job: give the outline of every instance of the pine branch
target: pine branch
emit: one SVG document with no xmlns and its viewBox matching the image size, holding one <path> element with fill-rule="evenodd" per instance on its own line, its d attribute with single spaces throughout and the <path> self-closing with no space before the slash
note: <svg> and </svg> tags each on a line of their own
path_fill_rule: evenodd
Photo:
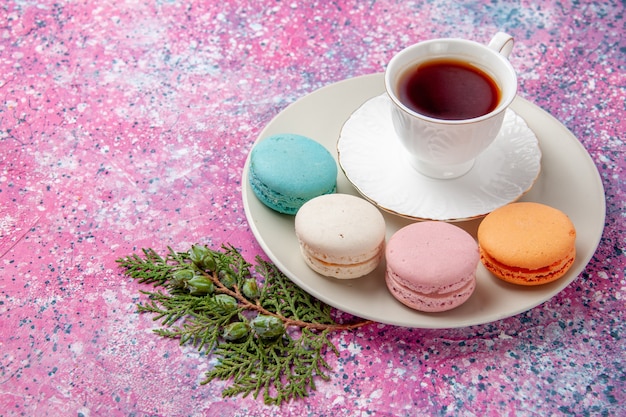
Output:
<svg viewBox="0 0 626 417">
<path fill-rule="evenodd" d="M 138 312 L 154 314 L 154 321 L 160 321 L 161 327 L 154 332 L 164 337 L 179 339 L 181 345 L 188 344 L 218 359 L 217 364 L 207 372 L 202 385 L 217 379 L 231 381 L 222 393 L 225 397 L 252 394 L 255 399 L 261 394 L 266 404 L 277 404 L 308 396 L 310 391 L 316 390 L 316 379 L 329 380 L 332 368 L 325 358 L 327 353 L 340 354 L 329 338 L 330 332 L 355 329 L 371 322 L 365 320 L 346 324 L 334 322 L 331 308 L 299 288 L 274 265 L 259 258 L 254 269 L 233 246 L 223 246 L 221 251 L 215 251 L 203 246 L 193 245 L 189 252 L 176 252 L 169 248 L 164 258 L 151 249 L 143 249 L 143 256 L 133 255 L 117 261 L 126 274 L 139 282 L 162 288 L 151 291 L 139 291 L 148 297 L 148 302 L 138 304 Z"/>
</svg>

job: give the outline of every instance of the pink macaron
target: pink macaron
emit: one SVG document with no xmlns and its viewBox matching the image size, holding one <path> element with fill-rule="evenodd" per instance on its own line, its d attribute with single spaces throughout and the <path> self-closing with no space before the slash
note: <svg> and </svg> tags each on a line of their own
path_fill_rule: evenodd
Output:
<svg viewBox="0 0 626 417">
<path fill-rule="evenodd" d="M 386 249 L 386 283 L 392 295 L 402 303 L 415 310 L 426 312 L 441 312 L 455 308 L 467 301 L 474 291 L 476 284 L 476 271 L 480 257 L 477 243 L 471 235 L 459 227 L 445 222 L 428 221 L 414 223 L 400 229 L 389 239 Z"/>
</svg>

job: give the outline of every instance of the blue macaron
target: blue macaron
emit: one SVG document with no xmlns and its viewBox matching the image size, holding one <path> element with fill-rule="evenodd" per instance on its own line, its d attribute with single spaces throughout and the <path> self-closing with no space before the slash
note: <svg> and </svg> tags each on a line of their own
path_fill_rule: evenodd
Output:
<svg viewBox="0 0 626 417">
<path fill-rule="evenodd" d="M 258 142 L 251 151 L 249 169 L 249 182 L 252 189 L 259 200 L 270 208 L 281 213 L 295 215 L 301 206 L 312 198 L 322 195 L 336 192 L 337 175 L 338 171 L 336 161 L 324 146 L 310 138 L 295 134 L 277 134 L 264 139 Z"/>
</svg>

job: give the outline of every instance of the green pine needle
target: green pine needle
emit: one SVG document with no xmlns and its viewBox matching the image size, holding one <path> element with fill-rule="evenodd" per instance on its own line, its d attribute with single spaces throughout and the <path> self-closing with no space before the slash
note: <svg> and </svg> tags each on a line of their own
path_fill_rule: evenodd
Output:
<svg viewBox="0 0 626 417">
<path fill-rule="evenodd" d="M 151 249 L 143 249 L 143 257 L 135 254 L 116 260 L 126 274 L 140 283 L 153 285 L 154 291 L 139 291 L 148 297 L 148 301 L 138 304 L 139 313 L 151 313 L 162 326 L 154 332 L 163 337 L 179 339 L 180 344 L 189 344 L 203 352 L 218 359 L 216 365 L 206 373 L 203 385 L 217 379 L 231 382 L 222 392 L 224 397 L 251 395 L 255 398 L 261 396 L 266 404 L 277 404 L 305 397 L 316 388 L 316 379 L 329 380 L 332 368 L 326 359 L 326 353 L 340 354 L 328 335 L 333 331 L 349 330 L 371 323 L 367 321 L 345 324 L 334 322 L 331 308 L 302 290 L 280 272 L 276 266 L 257 257 L 255 267 L 248 263 L 233 246 L 223 246 L 218 252 L 203 246 L 195 245 L 187 252 L 176 252 L 169 248 L 164 258 Z"/>
</svg>

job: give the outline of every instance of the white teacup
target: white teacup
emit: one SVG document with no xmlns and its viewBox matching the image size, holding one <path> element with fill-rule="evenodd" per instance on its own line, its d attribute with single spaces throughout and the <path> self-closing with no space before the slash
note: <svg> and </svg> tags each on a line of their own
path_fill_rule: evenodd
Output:
<svg viewBox="0 0 626 417">
<path fill-rule="evenodd" d="M 500 130 L 506 110 L 514 99 L 517 91 L 517 76 L 508 58 L 513 46 L 513 37 L 499 31 L 487 46 L 470 40 L 447 38 L 424 41 L 408 47 L 394 56 L 389 63 L 385 73 L 385 88 L 392 102 L 392 120 L 398 137 L 406 150 L 411 165 L 424 175 L 441 179 L 456 178 L 468 172 L 472 167 L 476 157 L 492 143 Z M 491 105 L 485 107 L 484 112 L 468 116 L 460 111 L 457 115 L 440 113 L 436 104 L 429 108 L 415 105 L 427 94 L 415 90 L 413 96 L 416 100 L 412 102 L 407 97 L 409 89 L 403 86 L 410 75 L 420 67 L 433 62 L 437 65 L 459 65 L 466 67 L 497 86 Z M 458 100 L 473 96 L 465 91 L 460 98 L 448 98 L 444 104 L 454 104 Z M 438 78 L 436 73 L 433 79 L 424 81 L 424 86 L 415 88 L 427 89 L 437 85 L 431 81 Z M 482 105 L 472 105 L 467 110 L 479 109 Z M 490 95 L 479 93 L 475 97 L 481 99 Z M 436 86 L 434 98 L 440 96 Z M 441 85 L 447 86 L 455 84 L 448 82 Z M 464 81 L 458 86 L 469 84 Z"/>
</svg>

